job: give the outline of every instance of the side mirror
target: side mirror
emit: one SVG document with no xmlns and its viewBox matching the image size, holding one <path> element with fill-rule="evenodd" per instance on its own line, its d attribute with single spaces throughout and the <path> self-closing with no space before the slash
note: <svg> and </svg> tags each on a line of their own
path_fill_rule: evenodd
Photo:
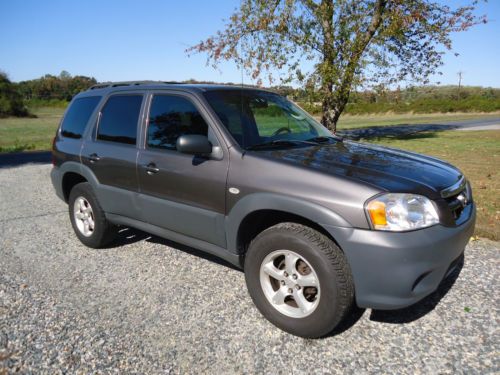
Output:
<svg viewBox="0 0 500 375">
<path fill-rule="evenodd" d="M 198 155 L 208 154 L 212 153 L 212 145 L 206 136 L 200 135 L 196 135 L 192 134 L 190 135 L 183 135 L 178 138 L 176 144 L 177 151 L 182 153 Z"/>
</svg>

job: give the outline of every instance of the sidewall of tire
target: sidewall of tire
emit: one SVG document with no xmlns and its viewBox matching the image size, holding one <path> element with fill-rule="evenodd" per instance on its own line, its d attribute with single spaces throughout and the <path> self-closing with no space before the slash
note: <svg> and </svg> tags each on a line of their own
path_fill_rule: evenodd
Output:
<svg viewBox="0 0 500 375">
<path fill-rule="evenodd" d="M 104 213 L 90 184 L 85 182 L 75 185 L 71 191 L 68 202 L 70 219 L 74 232 L 82 243 L 87 246 L 93 248 L 100 248 L 108 244 L 112 239 L 112 227 L 107 220 Z M 94 232 L 88 237 L 83 235 L 77 227 L 73 211 L 74 211 L 74 201 L 80 196 L 84 197 L 89 203 L 91 205 L 95 223 Z"/>
</svg>

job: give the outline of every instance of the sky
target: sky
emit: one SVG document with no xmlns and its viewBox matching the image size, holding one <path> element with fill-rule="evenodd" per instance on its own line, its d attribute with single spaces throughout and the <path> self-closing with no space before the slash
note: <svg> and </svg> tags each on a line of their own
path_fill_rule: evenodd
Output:
<svg viewBox="0 0 500 375">
<path fill-rule="evenodd" d="M 223 28 L 224 22 L 240 4 L 238 0 L 46 0 L 0 0 L 0 70 L 5 72 L 13 82 L 38 78 L 46 74 L 59 75 L 64 69 L 73 75 L 93 76 L 99 81 L 155 80 L 168 81 L 180 81 L 192 78 L 220 82 L 242 82 L 242 73 L 234 63 L 225 62 L 216 70 L 206 65 L 206 55 L 194 55 L 190 57 L 185 53 L 186 49 Z M 496 87 L 500 87 L 500 0 L 491 0 L 485 4 L 481 3 L 477 13 L 488 15 L 489 24 L 479 25 L 469 31 L 453 35 L 454 49 L 460 56 L 448 52 L 444 58 L 443 75 L 430 80 L 444 84 L 457 84 L 459 71 L 463 72 L 463 84 Z M 250 77 L 243 75 L 244 83 L 253 83 Z M 461 3 L 465 1 L 450 0 L 449 3 Z"/>
</svg>

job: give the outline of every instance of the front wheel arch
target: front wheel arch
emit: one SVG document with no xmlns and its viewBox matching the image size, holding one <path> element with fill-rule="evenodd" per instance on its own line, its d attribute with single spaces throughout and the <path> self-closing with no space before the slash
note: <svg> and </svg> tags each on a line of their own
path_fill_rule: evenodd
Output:
<svg viewBox="0 0 500 375">
<path fill-rule="evenodd" d="M 238 254 L 244 254 L 249 238 L 256 235 L 267 228 L 278 223 L 286 221 L 296 222 L 310 227 L 321 232 L 335 241 L 329 233 L 325 229 L 322 224 L 341 227 L 353 227 L 343 217 L 321 205 L 291 197 L 270 193 L 256 193 L 242 198 L 231 210 L 226 219 L 226 228 L 227 244 L 229 251 Z M 256 228 L 261 230 L 256 231 Z"/>
</svg>

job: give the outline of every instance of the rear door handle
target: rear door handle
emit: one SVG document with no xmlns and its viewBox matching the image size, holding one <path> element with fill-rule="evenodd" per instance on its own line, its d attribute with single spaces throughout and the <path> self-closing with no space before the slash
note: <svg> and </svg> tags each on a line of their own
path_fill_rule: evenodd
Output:
<svg viewBox="0 0 500 375">
<path fill-rule="evenodd" d="M 98 162 L 101 158 L 95 153 L 94 153 L 90 155 L 89 156 L 89 161 L 92 163 Z"/>
<path fill-rule="evenodd" d="M 152 175 L 158 172 L 159 172 L 159 168 L 157 168 L 155 163 L 152 162 L 144 166 L 148 175 Z"/>
</svg>

